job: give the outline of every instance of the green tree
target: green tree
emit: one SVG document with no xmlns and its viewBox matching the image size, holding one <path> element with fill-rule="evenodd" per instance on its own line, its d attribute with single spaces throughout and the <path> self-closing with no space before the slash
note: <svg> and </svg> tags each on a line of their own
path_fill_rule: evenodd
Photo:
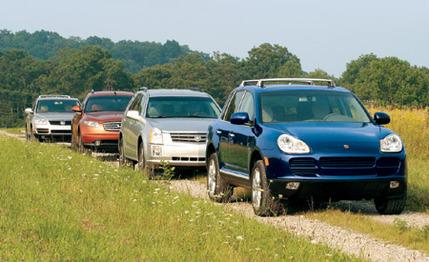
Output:
<svg viewBox="0 0 429 262">
<path fill-rule="evenodd" d="M 283 77 L 298 76 L 302 75 L 302 69 L 298 57 L 288 51 L 288 49 L 279 45 L 273 45 L 268 43 L 264 43 L 257 47 L 251 49 L 248 53 L 248 57 L 244 61 L 244 66 L 245 74 L 249 79 L 256 78 L 277 77 L 281 76 Z"/>
</svg>

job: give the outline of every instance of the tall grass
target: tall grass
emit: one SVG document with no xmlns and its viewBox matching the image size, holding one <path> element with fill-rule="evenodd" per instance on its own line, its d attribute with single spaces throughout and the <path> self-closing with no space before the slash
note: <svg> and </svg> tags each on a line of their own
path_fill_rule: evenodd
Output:
<svg viewBox="0 0 429 262">
<path fill-rule="evenodd" d="M 309 241 L 241 216 L 226 211 L 220 206 L 182 194 L 171 192 L 168 186 L 160 182 L 148 182 L 140 174 L 129 169 L 117 169 L 94 159 L 51 144 L 28 143 L 0 136 L 0 261 L 34 260 L 47 261 L 56 260 L 91 261 L 95 260 L 104 261 L 206 261 L 254 261 L 287 260 L 310 261 L 330 260 L 341 261 L 356 260 L 322 245 L 313 245 Z"/>
</svg>

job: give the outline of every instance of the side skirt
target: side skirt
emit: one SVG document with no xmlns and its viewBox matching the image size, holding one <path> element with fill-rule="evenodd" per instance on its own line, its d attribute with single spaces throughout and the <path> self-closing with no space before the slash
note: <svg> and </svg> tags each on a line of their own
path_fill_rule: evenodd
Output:
<svg viewBox="0 0 429 262">
<path fill-rule="evenodd" d="M 249 176 L 245 173 L 234 171 L 225 168 L 221 168 L 220 171 L 220 172 L 222 176 L 226 181 L 228 183 L 232 185 L 237 186 L 248 188 L 250 188 L 251 185 Z"/>
</svg>

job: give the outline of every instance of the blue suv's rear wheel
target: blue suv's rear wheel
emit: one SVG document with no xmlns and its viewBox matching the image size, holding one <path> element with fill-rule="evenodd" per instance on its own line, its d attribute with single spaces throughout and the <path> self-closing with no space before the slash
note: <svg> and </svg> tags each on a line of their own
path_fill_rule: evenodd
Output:
<svg viewBox="0 0 429 262">
<path fill-rule="evenodd" d="M 252 191 L 252 204 L 255 214 L 259 216 L 275 216 L 279 214 L 284 211 L 283 204 L 272 195 L 269 188 L 268 180 L 266 176 L 266 171 L 265 166 L 262 160 L 255 161 L 252 171 L 251 178 L 252 183 L 251 187 Z"/>
<path fill-rule="evenodd" d="M 216 153 L 210 154 L 207 164 L 207 187 L 209 198 L 214 201 L 219 202 L 229 202 L 233 194 L 233 187 L 225 182 L 225 181 L 220 174 L 219 169 L 218 159 Z"/>
</svg>

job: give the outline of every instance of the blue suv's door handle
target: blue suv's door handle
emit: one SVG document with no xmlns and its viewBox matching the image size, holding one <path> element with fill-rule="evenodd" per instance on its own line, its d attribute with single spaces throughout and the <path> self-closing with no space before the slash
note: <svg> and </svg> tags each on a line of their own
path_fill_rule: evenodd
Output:
<svg viewBox="0 0 429 262">
<path fill-rule="evenodd" d="M 222 134 L 222 131 L 218 130 L 215 132 L 219 135 Z"/>
<path fill-rule="evenodd" d="M 234 136 L 235 138 L 235 134 L 233 133 L 229 133 L 229 137 L 233 138 Z"/>
</svg>

